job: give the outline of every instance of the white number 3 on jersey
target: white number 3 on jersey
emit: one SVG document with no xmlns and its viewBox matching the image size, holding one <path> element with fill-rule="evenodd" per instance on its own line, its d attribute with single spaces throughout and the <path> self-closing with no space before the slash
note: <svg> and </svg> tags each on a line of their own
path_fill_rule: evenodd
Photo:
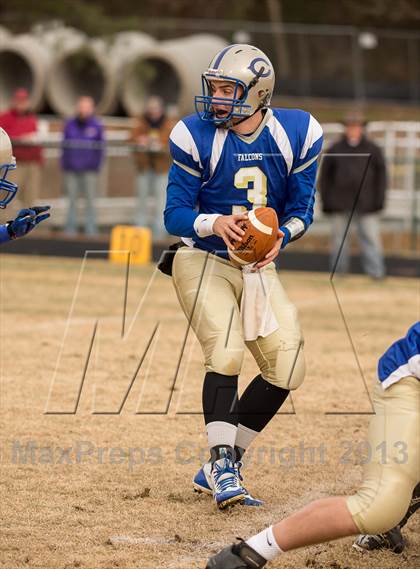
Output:
<svg viewBox="0 0 420 569">
<path fill-rule="evenodd" d="M 260 168 L 255 166 L 256 167 L 244 167 L 239 169 L 236 173 L 234 179 L 234 186 L 238 189 L 247 189 L 247 198 L 249 202 L 253 204 L 253 208 L 264 207 L 267 205 L 267 178 Z M 232 214 L 240 213 L 247 210 L 244 206 L 233 205 L 232 208 Z"/>
</svg>

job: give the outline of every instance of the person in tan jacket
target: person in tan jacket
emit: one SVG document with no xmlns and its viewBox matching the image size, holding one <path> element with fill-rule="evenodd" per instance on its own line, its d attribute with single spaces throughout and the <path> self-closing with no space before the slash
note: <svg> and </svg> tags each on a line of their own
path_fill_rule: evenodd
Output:
<svg viewBox="0 0 420 569">
<path fill-rule="evenodd" d="M 134 155 L 137 168 L 136 190 L 137 198 L 137 204 L 135 218 L 135 225 L 150 228 L 155 239 L 162 239 L 167 235 L 163 222 L 163 214 L 166 198 L 167 173 L 170 165 L 170 158 L 167 149 L 169 135 L 175 122 L 167 118 L 163 101 L 160 97 L 153 96 L 147 101 L 145 112 L 137 120 L 131 135 L 131 141 L 136 145 Z"/>
</svg>

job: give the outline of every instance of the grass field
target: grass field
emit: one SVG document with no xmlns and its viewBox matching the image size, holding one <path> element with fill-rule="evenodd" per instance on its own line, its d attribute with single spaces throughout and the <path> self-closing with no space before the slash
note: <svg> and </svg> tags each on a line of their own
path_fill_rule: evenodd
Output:
<svg viewBox="0 0 420 569">
<path fill-rule="evenodd" d="M 307 377 L 302 386 L 255 443 L 244 472 L 247 487 L 266 502 L 260 510 L 238 507 L 226 513 L 217 512 L 210 498 L 192 493 L 190 480 L 207 454 L 203 423 L 200 413 L 202 360 L 199 346 L 187 328 L 169 278 L 156 273 L 153 267 L 131 269 L 125 297 L 126 268 L 99 260 L 71 260 L 3 255 L 1 261 L 1 459 L 2 473 L 0 566 L 9 569 L 21 568 L 64 569 L 76 568 L 203 569 L 208 554 L 238 536 L 246 537 L 316 497 L 353 492 L 361 478 L 362 451 L 371 407 L 363 381 L 371 389 L 374 384 L 377 358 L 393 340 L 401 336 L 419 314 L 419 288 L 415 280 L 391 278 L 377 284 L 363 277 L 341 278 L 334 285 L 353 345 L 353 349 L 328 275 L 288 272 L 280 277 L 289 295 L 298 307 L 305 338 Z M 362 555 L 352 549 L 350 539 L 314 547 L 284 556 L 269 567 L 329 569 L 413 569 L 420 566 L 420 515 L 416 515 L 404 530 L 409 546 L 400 557 L 386 552 Z M 242 372 L 241 387 L 256 374 L 255 365 L 248 355 Z M 128 389 L 139 367 L 132 389 Z"/>
</svg>

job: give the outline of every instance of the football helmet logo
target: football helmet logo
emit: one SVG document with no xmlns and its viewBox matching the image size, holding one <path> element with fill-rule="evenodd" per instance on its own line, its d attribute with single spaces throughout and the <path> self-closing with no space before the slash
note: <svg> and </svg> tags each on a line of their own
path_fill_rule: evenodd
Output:
<svg viewBox="0 0 420 569">
<path fill-rule="evenodd" d="M 10 139 L 6 132 L 0 127 L 0 208 L 4 209 L 12 200 L 15 196 L 18 189 L 18 186 L 7 179 L 9 171 L 16 169 L 16 161 L 12 153 L 12 147 Z"/>
<path fill-rule="evenodd" d="M 268 77 L 271 73 L 272 72 L 271 67 L 271 63 L 265 59 L 261 57 L 256 57 L 251 63 L 248 68 L 252 71 L 255 75 L 260 74 L 259 76 L 262 78 Z M 259 69 L 257 71 L 256 66 L 260 62 L 264 65 L 259 65 Z"/>
<path fill-rule="evenodd" d="M 275 79 L 274 69 L 268 57 L 259 49 L 253 46 L 245 44 L 233 44 L 225 48 L 215 55 L 208 68 L 202 75 L 202 95 L 195 96 L 195 105 L 196 111 L 202 120 L 229 127 L 233 125 L 235 118 L 244 120 L 252 115 L 260 109 L 270 105 Z M 229 81 L 234 84 L 234 92 L 232 98 L 213 97 L 211 90 L 211 81 Z M 222 118 L 216 116 L 213 109 L 213 104 L 220 104 L 227 108 L 229 112 Z"/>
</svg>

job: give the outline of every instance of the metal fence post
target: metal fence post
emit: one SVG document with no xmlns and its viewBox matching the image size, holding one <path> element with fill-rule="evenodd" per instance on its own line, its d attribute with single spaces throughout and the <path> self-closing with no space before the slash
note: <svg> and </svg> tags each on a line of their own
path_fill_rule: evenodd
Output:
<svg viewBox="0 0 420 569">
<path fill-rule="evenodd" d="M 365 100 L 365 90 L 364 77 L 363 60 L 362 51 L 358 39 L 358 33 L 355 29 L 352 34 L 352 63 L 353 81 L 354 97 L 357 101 L 364 102 Z"/>
</svg>

